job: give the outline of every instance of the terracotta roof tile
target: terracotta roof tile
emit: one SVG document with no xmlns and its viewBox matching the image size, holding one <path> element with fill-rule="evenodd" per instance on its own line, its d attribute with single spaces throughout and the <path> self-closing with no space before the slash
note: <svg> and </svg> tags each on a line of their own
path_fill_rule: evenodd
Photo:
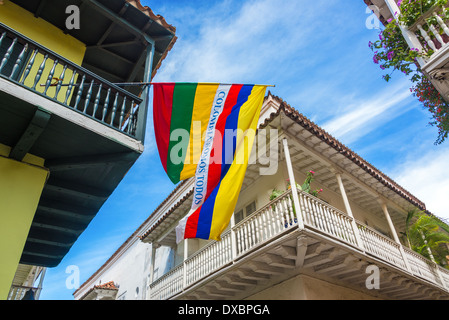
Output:
<svg viewBox="0 0 449 320">
<path fill-rule="evenodd" d="M 129 3 L 144 13 L 152 19 L 161 25 L 165 28 L 173 33 L 177 32 L 176 31 L 176 28 L 166 22 L 165 18 L 158 14 L 158 15 L 154 14 L 154 12 L 147 6 L 143 6 L 140 1 L 141 0 L 125 0 Z"/>
<path fill-rule="evenodd" d="M 118 289 L 112 280 L 108 282 L 103 284 L 95 285 L 84 294 L 79 300 L 83 300 L 86 297 L 92 292 L 97 289 L 106 290 L 117 290 L 118 292 Z"/>
<path fill-rule="evenodd" d="M 166 48 L 159 60 L 157 64 L 154 68 L 151 76 L 151 80 L 154 78 L 162 63 L 166 58 L 168 53 L 170 52 L 178 38 L 175 34 L 177 28 L 167 23 L 164 17 L 158 14 L 157 15 L 147 6 L 143 6 L 139 0 L 125 0 L 130 4 L 138 9 L 149 17 L 154 21 L 158 23 L 174 35 L 169 44 Z"/>
<path fill-rule="evenodd" d="M 102 284 L 96 285 L 92 288 L 95 289 L 101 289 L 114 290 L 118 290 L 118 289 L 115 285 L 113 281 L 109 281 L 109 282 Z"/>
</svg>

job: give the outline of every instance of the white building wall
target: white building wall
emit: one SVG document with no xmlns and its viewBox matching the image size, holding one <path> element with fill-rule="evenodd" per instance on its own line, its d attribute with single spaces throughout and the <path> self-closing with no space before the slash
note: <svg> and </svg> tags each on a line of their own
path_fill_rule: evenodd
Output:
<svg viewBox="0 0 449 320">
<path fill-rule="evenodd" d="M 147 289 L 150 280 L 151 260 L 151 244 L 144 243 L 137 238 L 126 250 L 119 252 L 119 256 L 114 257 L 107 267 L 102 269 L 94 278 L 84 285 L 82 289 L 75 294 L 75 300 L 82 296 L 96 285 L 103 284 L 112 281 L 118 288 L 116 299 L 131 300 L 139 300 L 146 299 Z M 159 260 L 162 261 L 166 255 L 160 254 Z M 166 265 L 165 260 L 162 265 Z"/>
</svg>

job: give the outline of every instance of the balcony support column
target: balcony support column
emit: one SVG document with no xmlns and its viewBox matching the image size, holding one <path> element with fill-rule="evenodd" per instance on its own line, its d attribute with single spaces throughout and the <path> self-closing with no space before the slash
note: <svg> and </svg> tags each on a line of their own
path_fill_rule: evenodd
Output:
<svg viewBox="0 0 449 320">
<path fill-rule="evenodd" d="M 294 203 L 295 208 L 298 208 L 297 213 L 298 227 L 300 230 L 304 229 L 304 223 L 302 218 L 302 214 L 299 200 L 297 187 L 296 186 L 296 182 L 292 165 L 287 139 L 283 137 L 283 145 L 286 163 L 291 187 L 293 200 L 293 205 Z"/>
<path fill-rule="evenodd" d="M 237 238 L 236 233 L 234 228 L 235 226 L 235 213 L 234 213 L 231 218 L 231 254 L 232 260 L 235 260 L 237 256 Z"/>
<path fill-rule="evenodd" d="M 391 232 L 396 243 L 401 244 L 395 228 L 390 215 L 386 204 L 382 200 L 381 205 L 382 209 L 389 226 Z"/>
<path fill-rule="evenodd" d="M 407 269 L 411 274 L 412 270 L 407 259 L 405 252 L 398 236 L 395 228 L 390 215 L 386 204 L 382 201 L 380 201 L 381 206 L 384 214 L 389 226 L 391 232 L 395 241 L 399 246 L 399 249 L 402 257 L 405 263 Z"/>
<path fill-rule="evenodd" d="M 151 259 L 150 274 L 150 279 L 149 284 L 153 283 L 155 279 L 154 275 L 155 265 L 156 251 L 161 245 L 155 242 L 153 242 L 152 245 Z"/>
<path fill-rule="evenodd" d="M 189 249 L 188 247 L 189 243 L 189 239 L 184 239 L 184 251 L 183 268 L 183 288 L 186 288 L 187 284 L 187 265 L 186 260 L 187 262 Z"/>
<path fill-rule="evenodd" d="M 137 115 L 136 138 L 144 143 L 145 137 L 147 117 L 148 115 L 149 103 L 150 97 L 149 99 L 150 86 L 146 86 L 142 92 L 142 96 L 143 100 L 139 107 L 137 111 Z M 154 41 L 147 46 L 147 53 L 145 65 L 145 70 L 143 82 L 150 82 L 152 77 L 152 69 L 155 50 Z"/>
<path fill-rule="evenodd" d="M 352 218 L 351 220 L 351 224 L 356 240 L 357 244 L 360 249 L 364 250 L 364 246 L 359 233 L 349 202 L 344 186 L 341 175 L 341 173 L 337 172 L 335 174 L 338 184 L 343 200 L 346 211 L 347 214 Z"/>
</svg>

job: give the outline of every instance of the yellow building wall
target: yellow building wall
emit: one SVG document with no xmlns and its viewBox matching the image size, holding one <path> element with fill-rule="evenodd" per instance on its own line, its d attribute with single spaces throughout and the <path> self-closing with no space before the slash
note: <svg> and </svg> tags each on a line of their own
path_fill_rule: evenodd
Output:
<svg viewBox="0 0 449 320">
<path fill-rule="evenodd" d="M 8 0 L 5 0 L 3 5 L 0 5 L 0 22 L 56 53 L 76 64 L 81 66 L 86 50 L 86 45 L 70 35 L 65 34 L 59 29 L 41 18 L 36 18 L 33 14 Z M 36 56 L 34 64 L 25 82 L 25 86 L 32 87 L 38 70 L 44 59 L 44 55 L 39 53 Z M 37 91 L 43 92 L 45 88 L 39 85 L 46 83 L 49 73 L 53 66 L 53 60 L 48 59 L 40 81 L 36 88 Z M 68 88 L 63 86 L 58 95 L 58 100 L 63 102 Z M 74 73 L 67 68 L 64 78 L 64 83 L 68 83 Z M 58 78 L 61 74 L 63 69 L 63 64 L 58 64 L 55 70 L 54 77 Z M 47 92 L 47 96 L 54 97 L 55 93 L 55 87 L 51 87 Z M 61 14 L 66 14 L 62 11 Z"/>
<path fill-rule="evenodd" d="M 10 148 L 0 144 L 0 300 L 6 300 L 17 268 L 42 191 L 49 174 L 49 170 L 42 167 L 44 160 L 38 157 L 31 155 L 27 155 L 24 160 L 28 163 L 13 160 L 6 157 L 9 154 Z"/>
</svg>

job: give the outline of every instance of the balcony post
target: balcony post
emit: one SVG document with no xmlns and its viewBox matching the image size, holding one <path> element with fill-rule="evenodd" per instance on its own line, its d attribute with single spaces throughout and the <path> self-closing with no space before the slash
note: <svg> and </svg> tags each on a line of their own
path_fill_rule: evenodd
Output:
<svg viewBox="0 0 449 320">
<path fill-rule="evenodd" d="M 235 213 L 234 213 L 231 218 L 231 257 L 232 259 L 230 260 L 235 260 L 237 256 L 237 238 L 236 233 L 234 228 L 235 224 Z"/>
<path fill-rule="evenodd" d="M 401 24 L 399 24 L 402 34 L 405 40 L 410 48 L 415 48 L 422 52 L 423 48 L 421 44 L 416 35 L 405 26 Z M 394 19 L 398 18 L 397 17 L 394 13 L 400 14 L 400 9 L 397 4 L 396 1 L 398 0 L 385 0 L 386 3 Z M 418 57 L 417 60 L 420 66 L 422 67 L 424 66 L 426 62 L 425 61 L 422 57 Z"/>
<path fill-rule="evenodd" d="M 303 222 L 301 209 L 298 195 L 298 191 L 296 187 L 296 182 L 292 165 L 287 139 L 283 137 L 283 145 L 286 163 L 291 187 L 294 206 L 297 208 L 297 213 L 298 227 L 300 230 L 304 229 L 304 224 Z"/>
<path fill-rule="evenodd" d="M 187 266 L 186 262 L 188 258 L 188 247 L 189 239 L 184 239 L 184 251 L 183 268 L 183 288 L 186 288 L 187 284 Z"/>
<path fill-rule="evenodd" d="M 344 186 L 343 181 L 342 183 L 341 173 L 337 172 L 335 174 L 343 200 L 345 206 L 346 212 L 352 219 L 351 220 L 351 224 L 356 240 L 358 247 L 364 250 L 364 246 L 355 221 L 349 202 Z"/>
<path fill-rule="evenodd" d="M 152 244 L 151 260 L 150 273 L 150 284 L 154 282 L 154 275 L 155 265 L 156 251 L 160 246 L 158 243 L 154 242 Z"/>
<path fill-rule="evenodd" d="M 399 246 L 399 249 L 403 260 L 404 260 L 406 267 L 409 272 L 413 272 L 410 266 L 407 258 L 405 254 L 405 252 L 398 236 L 387 207 L 387 206 L 384 201 L 380 201 L 381 206 L 389 226 L 391 232 L 395 241 Z"/>
<path fill-rule="evenodd" d="M 138 109 L 137 114 L 136 136 L 137 140 L 138 138 L 143 144 L 145 139 L 146 126 L 146 122 L 148 114 L 149 105 L 150 103 L 149 98 L 150 86 L 146 86 L 142 93 L 142 98 L 143 100 Z M 147 46 L 147 55 L 145 65 L 145 70 L 143 82 L 150 82 L 152 75 L 152 69 L 154 56 L 155 48 L 154 42 L 150 43 L 151 47 Z"/>
</svg>

